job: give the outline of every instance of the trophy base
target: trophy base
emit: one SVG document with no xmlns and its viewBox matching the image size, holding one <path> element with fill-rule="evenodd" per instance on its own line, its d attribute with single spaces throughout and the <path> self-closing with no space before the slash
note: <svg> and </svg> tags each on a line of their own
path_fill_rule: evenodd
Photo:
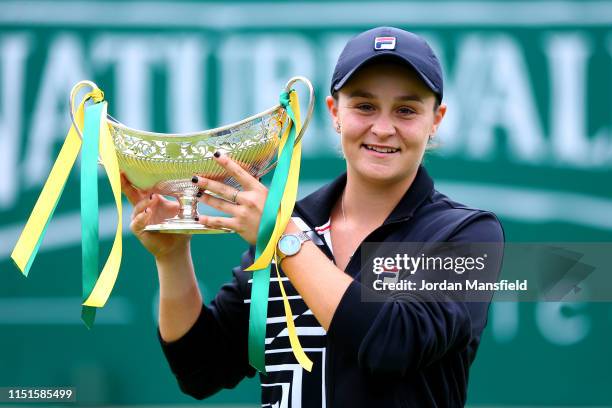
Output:
<svg viewBox="0 0 612 408">
<path fill-rule="evenodd" d="M 230 229 L 220 228 L 210 228 L 198 223 L 184 222 L 182 223 L 172 222 L 165 223 L 146 226 L 144 230 L 146 231 L 163 233 L 184 234 L 212 234 L 233 233 L 234 231 Z"/>
</svg>

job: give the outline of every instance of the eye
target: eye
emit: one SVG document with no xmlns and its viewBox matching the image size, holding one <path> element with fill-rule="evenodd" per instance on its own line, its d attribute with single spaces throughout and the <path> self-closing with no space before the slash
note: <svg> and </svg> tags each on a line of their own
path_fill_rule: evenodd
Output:
<svg viewBox="0 0 612 408">
<path fill-rule="evenodd" d="M 397 110 L 399 114 L 404 115 L 409 115 L 414 114 L 417 112 L 413 109 L 408 107 L 401 107 Z"/>
<path fill-rule="evenodd" d="M 374 110 L 374 106 L 368 103 L 363 103 L 356 105 L 356 109 L 363 112 L 370 112 Z"/>
</svg>

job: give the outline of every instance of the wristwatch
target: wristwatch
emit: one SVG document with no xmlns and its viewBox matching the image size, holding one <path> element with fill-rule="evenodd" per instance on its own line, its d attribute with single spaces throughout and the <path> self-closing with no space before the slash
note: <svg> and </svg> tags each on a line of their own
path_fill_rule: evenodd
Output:
<svg viewBox="0 0 612 408">
<path fill-rule="evenodd" d="M 298 233 L 283 234 L 279 240 L 277 246 L 277 253 L 279 257 L 279 262 L 283 260 L 285 257 L 292 256 L 298 253 L 301 248 L 303 243 L 312 239 L 309 236 L 303 232 L 296 232 Z"/>
</svg>

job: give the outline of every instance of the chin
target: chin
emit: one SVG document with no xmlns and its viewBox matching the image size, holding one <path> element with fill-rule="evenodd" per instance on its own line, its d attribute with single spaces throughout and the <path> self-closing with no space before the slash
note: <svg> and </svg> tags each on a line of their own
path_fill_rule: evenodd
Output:
<svg viewBox="0 0 612 408">
<path fill-rule="evenodd" d="M 361 179 L 371 183 L 388 185 L 403 182 L 412 175 L 415 168 L 407 165 L 408 158 L 402 157 L 403 160 L 395 161 L 388 163 L 375 163 L 368 161 L 359 161 L 352 166 L 353 172 Z"/>
<path fill-rule="evenodd" d="M 400 181 L 404 178 L 401 173 L 398 173 L 396 169 L 376 169 L 371 167 L 366 169 L 359 169 L 357 172 L 362 179 L 371 182 L 379 184 L 392 184 Z"/>
</svg>

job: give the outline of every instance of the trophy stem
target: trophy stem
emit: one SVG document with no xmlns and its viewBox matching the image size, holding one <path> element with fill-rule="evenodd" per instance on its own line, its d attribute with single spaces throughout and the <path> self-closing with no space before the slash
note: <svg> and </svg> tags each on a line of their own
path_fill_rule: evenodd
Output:
<svg viewBox="0 0 612 408">
<path fill-rule="evenodd" d="M 145 228 L 145 231 L 152 231 L 164 233 L 187 234 L 207 234 L 230 233 L 235 231 L 223 228 L 210 228 L 199 223 L 196 219 L 198 215 L 197 205 L 198 201 L 196 196 L 191 191 L 185 191 L 184 194 L 176 197 L 180 206 L 178 214 L 172 218 L 166 219 L 162 224 L 150 225 Z"/>
<path fill-rule="evenodd" d="M 197 199 L 194 195 L 189 192 L 188 194 L 185 194 L 178 197 L 178 200 L 180 208 L 179 212 L 174 219 L 187 220 L 194 222 L 196 222 L 196 218 L 198 217 L 197 204 Z"/>
</svg>

